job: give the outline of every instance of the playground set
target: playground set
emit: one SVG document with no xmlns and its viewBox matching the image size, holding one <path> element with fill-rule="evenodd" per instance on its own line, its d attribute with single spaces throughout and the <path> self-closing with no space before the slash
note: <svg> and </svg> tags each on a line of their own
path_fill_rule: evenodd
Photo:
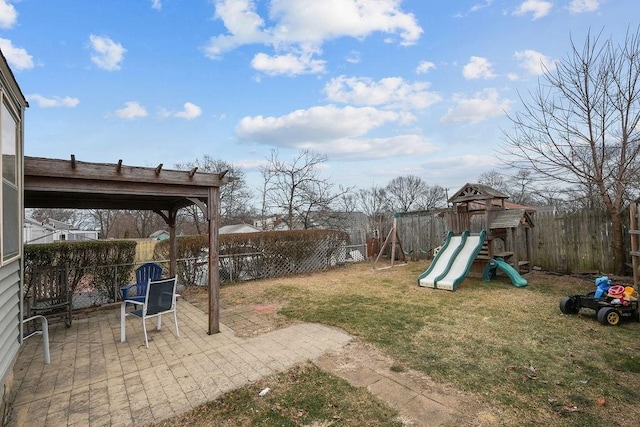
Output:
<svg viewBox="0 0 640 427">
<path fill-rule="evenodd" d="M 532 211 L 523 206 L 508 203 L 506 195 L 486 185 L 468 183 L 447 200 L 453 206 L 449 217 L 450 229 L 427 270 L 418 277 L 418 286 L 455 291 L 460 283 L 469 275 L 482 278 L 486 281 L 494 280 L 501 273 L 507 276 L 516 287 L 526 286 L 527 282 L 521 274 L 530 271 L 530 259 L 532 251 L 531 232 L 533 225 L 531 218 Z"/>
</svg>

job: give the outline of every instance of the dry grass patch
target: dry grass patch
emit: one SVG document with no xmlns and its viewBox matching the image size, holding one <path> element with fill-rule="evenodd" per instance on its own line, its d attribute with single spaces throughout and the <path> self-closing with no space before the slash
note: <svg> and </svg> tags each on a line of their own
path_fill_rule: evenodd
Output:
<svg viewBox="0 0 640 427">
<path fill-rule="evenodd" d="M 307 426 L 311 427 L 346 426 L 377 426 L 400 427 L 404 424 L 398 419 L 397 411 L 370 397 L 366 390 L 352 387 L 345 381 L 326 373 L 310 363 L 295 367 L 284 373 L 263 379 L 243 388 L 232 391 L 213 401 L 194 409 L 190 412 L 158 424 L 162 427 L 181 426 L 187 425 L 196 427 L 213 426 Z M 269 391 L 261 397 L 260 393 L 268 387 Z"/>
</svg>

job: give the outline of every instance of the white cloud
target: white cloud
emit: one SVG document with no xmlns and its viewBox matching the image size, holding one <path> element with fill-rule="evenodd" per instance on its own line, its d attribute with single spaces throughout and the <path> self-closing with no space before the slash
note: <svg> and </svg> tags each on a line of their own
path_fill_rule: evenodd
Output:
<svg viewBox="0 0 640 427">
<path fill-rule="evenodd" d="M 320 52 L 320 48 L 326 41 L 342 37 L 350 37 L 362 39 L 376 32 L 398 35 L 402 45 L 416 44 L 423 31 L 413 14 L 403 12 L 399 7 L 399 0 L 381 0 L 364 2 L 359 0 L 270 0 L 268 5 L 269 21 L 275 23 L 270 27 L 266 27 L 265 20 L 257 13 L 256 0 L 215 0 L 216 18 L 221 19 L 229 33 L 212 37 L 204 47 L 205 54 L 211 58 L 218 58 L 223 54 L 242 45 L 257 43 L 273 47 L 275 52 L 273 58 L 287 58 L 287 54 L 294 53 L 299 57 Z M 302 68 L 307 72 L 313 70 L 320 73 L 324 67 Z"/>
<path fill-rule="evenodd" d="M 400 109 L 424 109 L 442 100 L 441 96 L 433 92 L 428 92 L 429 84 L 425 82 L 408 83 L 399 77 L 384 78 L 378 81 L 362 77 L 361 78 L 340 76 L 332 79 L 325 85 L 324 91 L 327 95 L 327 99 L 334 102 L 367 106 L 382 106 Z"/>
<path fill-rule="evenodd" d="M 463 76 L 467 79 L 490 79 L 496 77 L 496 75 L 493 71 L 492 65 L 487 59 L 482 57 L 472 56 L 467 64 L 463 68 Z"/>
<path fill-rule="evenodd" d="M 502 115 L 504 112 L 509 110 L 510 101 L 501 98 L 497 90 L 492 88 L 488 88 L 476 94 L 472 97 L 468 98 L 461 94 L 454 95 L 455 106 L 450 108 L 446 114 L 441 120 L 442 124 L 461 123 L 478 123 L 486 119 Z"/>
<path fill-rule="evenodd" d="M 15 9 L 14 6 L 5 0 L 0 0 L 0 28 L 5 29 L 9 29 L 13 27 L 17 21 L 18 14 Z"/>
<path fill-rule="evenodd" d="M 435 69 L 436 67 L 435 63 L 428 61 L 421 61 L 417 67 L 416 70 L 416 74 L 423 74 L 427 73 L 430 69 Z"/>
<path fill-rule="evenodd" d="M 440 157 L 432 156 L 426 157 L 424 163 L 420 164 L 423 170 L 416 173 L 417 175 L 428 177 L 430 181 L 438 182 L 446 187 L 453 184 L 449 189 L 449 194 L 457 190 L 461 183 L 468 182 L 474 182 L 481 173 L 485 170 L 490 170 L 500 165 L 499 159 L 494 155 L 489 153 L 481 155 L 475 154 L 461 154 L 449 157 Z M 448 183 L 442 182 L 443 179 L 448 180 Z M 470 176 L 471 171 L 476 176 Z"/>
<path fill-rule="evenodd" d="M 261 167 L 267 166 L 269 161 L 265 158 L 250 157 L 252 158 L 247 158 L 239 160 L 234 162 L 234 165 L 238 166 L 241 170 L 246 171 L 259 171 Z"/>
<path fill-rule="evenodd" d="M 183 107 L 184 107 L 183 111 L 175 113 L 175 117 L 190 120 L 194 119 L 200 116 L 202 112 L 201 108 L 194 104 L 190 102 L 186 102 Z"/>
<path fill-rule="evenodd" d="M 361 62 L 360 52 L 356 51 L 351 51 L 345 58 L 346 62 L 353 64 L 357 64 Z"/>
<path fill-rule="evenodd" d="M 188 120 L 192 120 L 198 117 L 203 113 L 200 107 L 190 102 L 186 102 L 183 107 L 183 110 L 178 112 L 170 112 L 165 110 L 161 110 L 159 114 L 162 117 L 167 118 L 172 117 L 176 118 L 180 118 Z"/>
<path fill-rule="evenodd" d="M 215 6 L 216 12 L 215 17 L 222 20 L 230 34 L 212 37 L 204 48 L 205 54 L 212 59 L 218 58 L 224 53 L 245 44 L 260 43 L 266 42 L 268 34 L 263 32 L 264 22 L 260 16 L 256 13 L 256 6 L 252 0 L 215 0 Z"/>
<path fill-rule="evenodd" d="M 254 57 L 251 63 L 252 67 L 257 70 L 271 76 L 280 75 L 286 75 L 313 74 L 325 71 L 325 61 L 313 59 L 308 55 L 297 56 L 291 53 L 283 55 L 270 56 L 264 53 L 257 53 Z"/>
<path fill-rule="evenodd" d="M 18 70 L 30 69 L 34 67 L 34 64 L 32 56 L 28 54 L 25 49 L 16 47 L 12 44 L 11 40 L 0 38 L 0 49 L 11 67 Z"/>
<path fill-rule="evenodd" d="M 335 159 L 348 160 L 381 159 L 402 156 L 408 156 L 422 154 L 436 151 L 436 147 L 427 140 L 422 135 L 416 134 L 406 134 L 382 138 L 348 138 L 338 139 L 317 143 L 313 142 L 300 147 L 314 151 L 325 153 Z"/>
<path fill-rule="evenodd" d="M 100 68 L 110 71 L 120 70 L 121 66 L 120 64 L 123 59 L 126 49 L 120 44 L 106 37 L 90 35 L 90 43 L 94 53 L 91 56 L 91 60 Z"/>
<path fill-rule="evenodd" d="M 162 5 L 161 0 L 151 0 L 152 6 L 151 4 L 152 9 L 159 10 L 163 9 L 162 8 Z"/>
<path fill-rule="evenodd" d="M 470 12 L 477 12 L 492 5 L 493 1 L 494 0 L 485 0 L 485 3 L 478 3 L 472 6 L 470 10 Z"/>
<path fill-rule="evenodd" d="M 241 141 L 298 149 L 306 149 L 329 154 L 333 157 L 352 158 L 362 158 L 385 157 L 403 154 L 421 153 L 433 150 L 433 146 L 420 135 L 396 135 L 392 137 L 367 138 L 367 134 L 374 131 L 387 124 L 405 124 L 415 119 L 412 115 L 405 113 L 386 111 L 370 107 L 348 107 L 340 108 L 330 105 L 295 111 L 281 117 L 267 117 L 259 116 L 243 118 L 236 127 L 236 133 Z"/>
<path fill-rule="evenodd" d="M 539 75 L 543 74 L 545 70 L 549 71 L 555 69 L 558 60 L 553 60 L 541 53 L 533 50 L 526 50 L 524 51 L 519 51 L 514 54 L 515 58 L 519 61 L 519 66 L 527 71 L 530 75 Z"/>
<path fill-rule="evenodd" d="M 327 40 L 346 36 L 348 37 L 363 38 L 375 32 L 382 32 L 391 34 L 399 33 L 402 45 L 412 45 L 418 40 L 423 31 L 417 23 L 414 15 L 406 13 L 398 8 L 400 2 L 396 0 L 381 0 L 364 2 L 360 0 L 271 0 L 270 17 L 278 22 L 273 32 L 275 40 L 279 43 L 309 43 L 317 46 Z"/>
<path fill-rule="evenodd" d="M 514 15 L 519 16 L 523 16 L 529 14 L 533 15 L 532 19 L 535 20 L 539 19 L 547 15 L 550 11 L 553 6 L 553 2 L 542 0 L 525 0 L 513 13 Z"/>
<path fill-rule="evenodd" d="M 283 145 L 296 144 L 303 141 L 332 139 L 355 135 L 360 136 L 386 123 L 400 121 L 403 117 L 400 113 L 380 110 L 375 108 L 367 107 L 358 108 L 349 106 L 341 108 L 331 105 L 314 107 L 304 110 L 297 110 L 282 117 L 267 117 L 261 116 L 245 117 L 240 121 L 236 130 L 241 139 L 250 140 L 277 145 Z"/>
<path fill-rule="evenodd" d="M 572 0 L 568 7 L 569 11 L 576 14 L 583 13 L 593 12 L 598 10 L 600 5 L 598 0 Z"/>
<path fill-rule="evenodd" d="M 125 107 L 122 109 L 116 110 L 115 115 L 120 118 L 127 119 L 133 119 L 140 118 L 148 116 L 146 109 L 138 103 L 133 101 L 125 102 Z"/>
<path fill-rule="evenodd" d="M 39 107 L 44 108 L 49 108 L 60 107 L 71 108 L 77 106 L 79 103 L 79 99 L 67 96 L 63 97 L 57 97 L 47 98 L 39 94 L 32 94 L 30 95 L 26 95 L 26 98 L 30 103 L 33 102 L 37 103 Z"/>
</svg>

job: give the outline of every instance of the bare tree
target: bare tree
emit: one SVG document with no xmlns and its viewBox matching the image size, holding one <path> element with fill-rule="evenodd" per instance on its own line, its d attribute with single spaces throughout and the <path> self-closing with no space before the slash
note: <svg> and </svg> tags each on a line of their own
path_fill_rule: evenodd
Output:
<svg viewBox="0 0 640 427">
<path fill-rule="evenodd" d="M 136 237 L 142 238 L 146 238 L 156 231 L 167 228 L 167 225 L 163 218 L 155 212 L 147 210 L 142 210 L 140 211 L 129 211 L 128 213 L 132 218 Z"/>
<path fill-rule="evenodd" d="M 628 32 L 624 44 L 616 45 L 610 40 L 601 40 L 599 36 L 588 35 L 582 49 L 577 48 L 572 39 L 570 53 L 558 62 L 556 69 L 546 69 L 530 100 L 521 99 L 524 110 L 511 116 L 514 127 L 511 132 L 505 132 L 504 154 L 509 165 L 533 171 L 553 183 L 562 183 L 566 186 L 595 187 L 610 216 L 613 226 L 613 253 L 618 274 L 623 272 L 625 256 L 623 244 L 623 208 L 640 170 L 640 35 Z"/>
<path fill-rule="evenodd" d="M 413 208 L 416 208 L 422 195 L 426 192 L 427 184 L 419 177 L 412 175 L 407 175 L 394 178 L 388 183 L 386 188 L 389 201 L 393 210 L 397 212 L 407 213 Z"/>
<path fill-rule="evenodd" d="M 494 169 L 484 172 L 478 176 L 478 183 L 488 186 L 506 195 L 510 194 L 507 181 L 504 175 Z"/>
<path fill-rule="evenodd" d="M 238 223 L 239 222 L 247 222 L 254 213 L 251 203 L 253 195 L 247 185 L 244 171 L 240 168 L 223 160 L 213 158 L 208 155 L 204 155 L 201 159 L 197 159 L 193 162 L 179 163 L 174 166 L 181 170 L 189 170 L 196 168 L 200 171 L 208 173 L 219 173 L 226 171 L 227 176 L 236 178 L 220 188 L 220 216 L 222 225 Z M 204 215 L 197 206 L 193 205 L 184 209 L 187 211 L 184 216 L 193 221 L 198 233 L 206 232 L 207 228 Z"/>
<path fill-rule="evenodd" d="M 418 177 L 413 175 L 407 175 L 394 178 L 386 185 L 386 195 L 393 211 L 405 213 L 414 210 L 428 210 L 444 204 L 446 202 L 445 189 L 439 186 L 429 186 L 425 181 Z"/>
<path fill-rule="evenodd" d="M 274 183 L 274 177 L 275 179 L 274 171 L 267 165 L 259 167 L 261 168 L 259 169 L 263 179 L 262 183 L 263 181 L 261 192 L 261 206 L 260 210 L 262 230 L 266 230 L 269 228 L 269 224 L 267 222 L 267 216 L 271 213 L 271 208 L 269 205 L 270 201 L 268 196 L 271 192 L 275 190 Z"/>
<path fill-rule="evenodd" d="M 110 235 L 112 230 L 114 226 L 121 214 L 121 211 L 117 210 L 91 209 L 89 213 L 96 227 L 99 231 L 100 238 L 105 239 L 111 237 L 115 237 Z"/>
<path fill-rule="evenodd" d="M 25 214 L 32 218 L 42 221 L 48 219 L 52 219 L 71 225 L 76 228 L 81 228 L 87 225 L 87 216 L 84 211 L 71 209 L 35 208 L 36 209 L 31 209 Z"/>
<path fill-rule="evenodd" d="M 385 229 L 392 216 L 393 210 L 389 202 L 386 189 L 384 188 L 373 185 L 370 189 L 360 189 L 357 193 L 357 198 L 360 209 L 368 218 L 370 229 L 379 233 Z"/>
<path fill-rule="evenodd" d="M 509 182 L 512 183 L 512 189 L 509 193 L 512 202 L 523 205 L 534 205 L 537 203 L 535 195 L 536 195 L 537 191 L 534 186 L 533 182 L 532 171 L 525 169 L 520 169 L 517 173 L 509 178 Z"/>
<path fill-rule="evenodd" d="M 429 210 L 434 209 L 440 207 L 446 206 L 447 200 L 446 191 L 443 187 L 436 185 L 431 186 L 427 185 L 426 189 L 421 196 L 418 203 L 418 210 Z"/>
<path fill-rule="evenodd" d="M 340 187 L 338 191 L 334 191 L 333 185 L 329 179 L 321 176 L 319 170 L 319 166 L 326 162 L 326 156 L 304 150 L 300 151 L 292 162 L 288 163 L 278 158 L 278 153 L 274 150 L 268 160 L 268 164 L 263 172 L 266 205 L 274 209 L 279 209 L 285 212 L 284 220 L 290 229 L 294 229 L 296 220 L 301 220 L 303 228 L 313 228 L 312 217 L 319 219 L 318 215 L 332 210 L 332 204 L 352 189 Z"/>
</svg>

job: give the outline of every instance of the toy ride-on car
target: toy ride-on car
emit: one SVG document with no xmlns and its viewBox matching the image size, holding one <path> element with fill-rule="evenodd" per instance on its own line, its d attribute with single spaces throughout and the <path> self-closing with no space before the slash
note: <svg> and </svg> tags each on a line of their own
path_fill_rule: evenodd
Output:
<svg viewBox="0 0 640 427">
<path fill-rule="evenodd" d="M 588 308 L 595 311 L 599 322 L 604 325 L 609 325 L 616 326 L 624 319 L 640 321 L 640 312 L 638 309 L 638 301 L 635 290 L 631 287 L 626 287 L 619 285 L 611 285 L 611 281 L 605 276 L 596 280 L 597 290 L 583 295 L 572 295 L 561 299 L 559 306 L 562 313 L 567 314 L 578 314 L 581 308 Z"/>
</svg>

